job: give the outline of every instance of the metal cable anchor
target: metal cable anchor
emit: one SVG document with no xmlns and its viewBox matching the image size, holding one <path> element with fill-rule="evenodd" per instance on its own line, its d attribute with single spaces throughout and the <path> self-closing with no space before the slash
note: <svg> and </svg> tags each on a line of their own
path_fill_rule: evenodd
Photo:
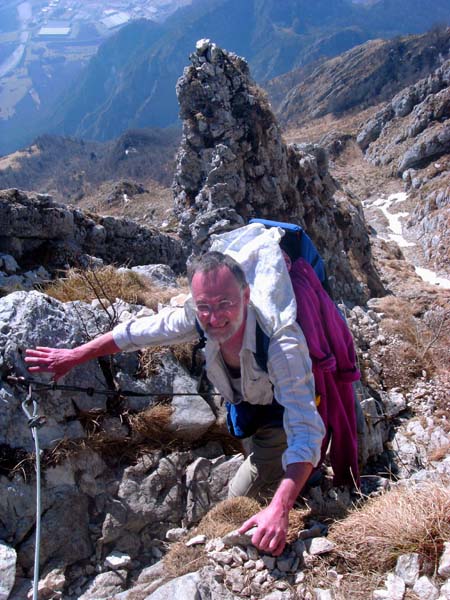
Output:
<svg viewBox="0 0 450 600">
<path fill-rule="evenodd" d="M 32 385 L 30 382 L 26 399 L 22 403 L 22 409 L 27 417 L 29 426 L 35 443 L 36 465 L 36 525 L 35 548 L 34 573 L 33 586 L 33 600 L 38 600 L 39 565 L 40 551 L 41 523 L 41 476 L 40 453 L 39 443 L 37 429 L 43 425 L 46 421 L 45 417 L 38 415 L 38 402 L 32 398 Z M 32 412 L 28 409 L 32 408 Z"/>
</svg>

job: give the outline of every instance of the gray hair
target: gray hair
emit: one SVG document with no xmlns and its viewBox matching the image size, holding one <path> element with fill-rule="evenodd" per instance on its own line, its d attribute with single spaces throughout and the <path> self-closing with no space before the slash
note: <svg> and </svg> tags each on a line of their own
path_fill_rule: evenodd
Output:
<svg viewBox="0 0 450 600">
<path fill-rule="evenodd" d="M 193 259 L 188 266 L 187 273 L 189 284 L 191 284 L 193 277 L 196 273 L 207 273 L 215 270 L 223 266 L 227 267 L 234 276 L 237 282 L 241 288 L 246 288 L 248 284 L 243 270 L 239 263 L 230 256 L 216 251 L 211 251 L 205 253 L 202 255 Z"/>
</svg>

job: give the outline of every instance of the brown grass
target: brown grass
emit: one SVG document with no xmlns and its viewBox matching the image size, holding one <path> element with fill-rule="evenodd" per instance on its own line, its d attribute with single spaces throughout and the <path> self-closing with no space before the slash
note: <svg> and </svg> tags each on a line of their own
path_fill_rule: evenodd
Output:
<svg viewBox="0 0 450 600">
<path fill-rule="evenodd" d="M 238 497 L 225 500 L 219 503 L 206 514 L 196 528 L 192 530 L 181 540 L 172 545 L 164 560 L 168 578 L 174 578 L 190 572 L 196 571 L 207 563 L 207 557 L 204 545 L 186 546 L 187 541 L 197 535 L 204 534 L 208 540 L 222 537 L 228 533 L 240 527 L 244 522 L 263 508 L 257 500 L 246 497 Z M 289 518 L 289 529 L 286 542 L 293 543 L 298 537 L 298 532 L 306 527 L 305 523 L 311 514 L 310 510 L 291 510 Z"/>
<path fill-rule="evenodd" d="M 240 527 L 242 523 L 261 509 L 261 505 L 255 500 L 243 496 L 222 501 L 210 510 L 202 519 L 197 527 L 190 531 L 185 538 L 173 544 L 164 558 L 164 562 L 168 579 L 178 577 L 187 573 L 196 571 L 207 563 L 207 556 L 204 545 L 186 546 L 186 542 L 197 535 L 205 534 L 208 540 L 222 536 Z"/>
<path fill-rule="evenodd" d="M 143 378 L 148 378 L 158 373 L 162 365 L 162 360 L 165 355 L 171 354 L 175 360 L 188 370 L 190 370 L 192 361 L 192 354 L 193 348 L 196 342 L 188 342 L 171 346 L 153 346 L 143 349 L 140 353 L 140 357 L 138 377 Z"/>
<path fill-rule="evenodd" d="M 166 443 L 173 439 L 173 435 L 168 430 L 169 425 L 172 412 L 172 406 L 165 404 L 157 404 L 147 409 L 129 417 L 129 422 L 133 436 L 137 440 L 151 440 L 154 442 Z"/>
<path fill-rule="evenodd" d="M 330 538 L 337 543 L 337 552 L 351 571 L 363 574 L 385 573 L 394 567 L 399 556 L 406 553 L 418 553 L 422 558 L 423 563 L 430 566 L 433 573 L 437 567 L 444 543 L 450 537 L 450 489 L 444 483 L 440 484 L 429 483 L 420 487 L 396 488 L 374 499 L 370 499 L 362 508 L 354 510 L 347 518 L 340 522 L 336 522 L 330 529 Z"/>
<path fill-rule="evenodd" d="M 119 273 L 114 266 L 106 266 L 99 269 L 70 269 L 64 277 L 43 288 L 45 293 L 63 302 L 78 301 L 90 302 L 95 299 L 101 300 L 106 307 L 118 298 L 132 304 L 142 304 L 157 311 L 159 304 L 168 304 L 170 299 L 181 292 L 187 292 L 188 288 L 184 279 L 179 280 L 179 288 L 163 288 L 146 280 L 136 273 L 132 272 Z"/>
<path fill-rule="evenodd" d="M 383 364 L 383 383 L 386 388 L 399 386 L 408 389 L 413 387 L 424 370 L 428 377 L 447 371 L 450 354 L 450 311 L 436 302 L 431 303 L 421 306 L 417 303 L 412 303 L 405 299 L 393 296 L 389 296 L 378 300 L 377 309 L 384 314 L 379 328 L 388 341 L 378 359 Z"/>
</svg>

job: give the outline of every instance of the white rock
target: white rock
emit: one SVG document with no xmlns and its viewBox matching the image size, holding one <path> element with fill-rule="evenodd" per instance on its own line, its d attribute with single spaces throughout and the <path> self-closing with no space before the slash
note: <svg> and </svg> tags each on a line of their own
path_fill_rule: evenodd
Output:
<svg viewBox="0 0 450 600">
<path fill-rule="evenodd" d="M 54 569 L 47 574 L 43 579 L 39 581 L 38 588 L 38 593 L 39 597 L 50 597 L 55 598 L 59 597 L 59 593 L 63 590 L 66 580 L 64 573 L 64 569 Z"/>
<path fill-rule="evenodd" d="M 439 600 L 450 600 L 450 580 L 449 580 L 441 587 L 440 591 L 440 595 L 438 599 Z"/>
<path fill-rule="evenodd" d="M 213 560 L 221 565 L 225 565 L 226 564 L 228 565 L 232 563 L 233 559 L 233 557 L 230 552 L 221 552 L 215 551 L 217 552 L 210 552 L 209 557 L 213 559 Z"/>
<path fill-rule="evenodd" d="M 202 38 L 196 42 L 196 49 L 198 54 L 204 53 L 207 50 L 210 43 L 210 39 L 206 38 Z"/>
<path fill-rule="evenodd" d="M 0 580 L 0 600 L 7 600 L 14 585 L 17 555 L 15 550 L 2 541 L 0 541 L 0 571 L 1 575 Z"/>
<path fill-rule="evenodd" d="M 13 256 L 7 254 L 3 254 L 1 255 L 0 256 L 0 266 L 2 262 L 3 263 L 3 267 L 6 273 L 9 274 L 14 274 L 19 268 L 19 266 Z"/>
<path fill-rule="evenodd" d="M 333 600 L 333 596 L 331 590 L 326 590 L 319 588 L 314 588 L 315 600 Z"/>
<path fill-rule="evenodd" d="M 251 544 L 251 539 L 253 535 L 256 532 L 257 528 L 256 526 L 246 532 L 242 534 L 237 530 L 234 530 L 223 536 L 222 539 L 223 542 L 227 547 L 241 545 L 246 546 Z"/>
<path fill-rule="evenodd" d="M 405 583 L 402 578 L 397 576 L 390 572 L 387 577 L 385 585 L 386 585 L 387 598 L 390 600 L 403 600 L 405 592 Z"/>
<path fill-rule="evenodd" d="M 259 553 L 255 546 L 250 545 L 246 547 L 246 551 L 249 558 L 250 559 L 256 561 L 259 559 Z"/>
<path fill-rule="evenodd" d="M 195 393 L 191 395 L 174 396 L 172 403 L 173 411 L 168 429 L 174 433 L 177 438 L 189 441 L 193 441 L 201 437 L 215 422 L 216 418 L 210 407 L 202 397 Z M 173 393 L 182 393 L 186 391 L 191 387 L 193 392 L 195 388 L 195 381 L 187 376 L 182 376 L 176 375 L 173 382 Z"/>
<path fill-rule="evenodd" d="M 407 408 L 407 402 L 405 396 L 399 392 L 392 391 L 386 394 L 383 394 L 383 399 L 385 406 L 385 411 L 388 416 L 395 416 Z"/>
<path fill-rule="evenodd" d="M 319 538 L 314 538 L 305 540 L 305 546 L 308 553 L 312 555 L 319 555 L 324 554 L 330 552 L 335 548 L 335 544 L 331 541 L 326 538 L 322 537 L 317 537 Z"/>
<path fill-rule="evenodd" d="M 415 583 L 413 588 L 413 592 L 422 600 L 437 600 L 439 596 L 439 590 L 431 581 L 427 576 L 422 576 Z"/>
<path fill-rule="evenodd" d="M 166 533 L 166 538 L 168 541 L 172 541 L 172 542 L 180 540 L 181 537 L 187 533 L 187 529 L 185 528 L 171 528 L 173 529 L 169 529 Z"/>
<path fill-rule="evenodd" d="M 397 576 L 402 578 L 407 586 L 412 587 L 417 580 L 419 576 L 420 572 L 420 558 L 418 554 L 414 553 L 401 555 L 398 559 L 395 569 L 395 573 Z"/>
<path fill-rule="evenodd" d="M 388 592 L 384 589 L 375 589 L 372 595 L 373 600 L 387 600 L 388 598 Z"/>
<path fill-rule="evenodd" d="M 196 545 L 203 544 L 206 542 L 206 535 L 202 534 L 195 536 L 186 542 L 185 546 L 192 546 Z"/>
<path fill-rule="evenodd" d="M 105 565 L 112 569 L 116 569 L 125 568 L 131 565 L 131 558 L 128 554 L 117 551 L 113 551 L 112 553 L 105 558 Z"/>
<path fill-rule="evenodd" d="M 441 556 L 439 564 L 438 573 L 441 577 L 450 578 L 450 542 L 444 542 L 444 550 Z"/>
</svg>

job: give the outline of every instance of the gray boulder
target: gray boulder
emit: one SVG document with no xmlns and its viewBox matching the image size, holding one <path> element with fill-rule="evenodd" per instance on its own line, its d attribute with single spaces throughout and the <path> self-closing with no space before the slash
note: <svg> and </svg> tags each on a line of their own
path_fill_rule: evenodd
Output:
<svg viewBox="0 0 450 600">
<path fill-rule="evenodd" d="M 2 233 L 2 241 L 0 249 L 12 256 L 19 264 L 23 261 L 36 266 L 43 266 L 51 271 L 69 266 L 77 266 L 89 256 L 98 258 L 108 263 L 127 264 L 163 263 L 179 271 L 185 267 L 185 257 L 180 243 L 175 239 L 160 232 L 156 229 L 139 225 L 129 219 L 106 216 L 88 216 L 80 210 L 71 208 L 53 201 L 50 196 L 41 194 L 29 194 L 15 189 L 0 191 L 0 229 Z"/>
<path fill-rule="evenodd" d="M 30 377 L 24 362 L 25 349 L 40 346 L 72 347 L 85 341 L 83 323 L 76 312 L 60 302 L 39 292 L 15 292 L 0 299 L 0 372 L 3 379 L 10 375 Z M 39 432 L 40 445 L 44 448 L 54 446 L 58 440 L 84 437 L 85 433 L 79 421 L 74 418 L 78 410 L 105 409 L 105 397 L 97 395 L 90 397 L 80 393 L 56 390 L 47 390 L 39 392 L 34 389 L 32 398 L 37 401 L 39 414 L 46 416 L 46 425 Z M 0 441 L 15 448 L 33 449 L 34 445 L 25 415 L 21 409 L 21 402 L 25 399 L 27 390 L 3 382 L 0 391 Z M 64 384 L 98 387 L 106 386 L 103 375 L 96 361 L 91 362 L 75 369 L 65 377 Z M 50 378 L 46 374 L 35 377 L 36 381 L 50 382 Z"/>
<path fill-rule="evenodd" d="M 16 557 L 17 559 L 16 551 L 11 547 L 0 540 L 0 573 L 2 574 L 0 580 L 0 600 L 7 600 L 14 585 L 16 572 Z"/>
</svg>

